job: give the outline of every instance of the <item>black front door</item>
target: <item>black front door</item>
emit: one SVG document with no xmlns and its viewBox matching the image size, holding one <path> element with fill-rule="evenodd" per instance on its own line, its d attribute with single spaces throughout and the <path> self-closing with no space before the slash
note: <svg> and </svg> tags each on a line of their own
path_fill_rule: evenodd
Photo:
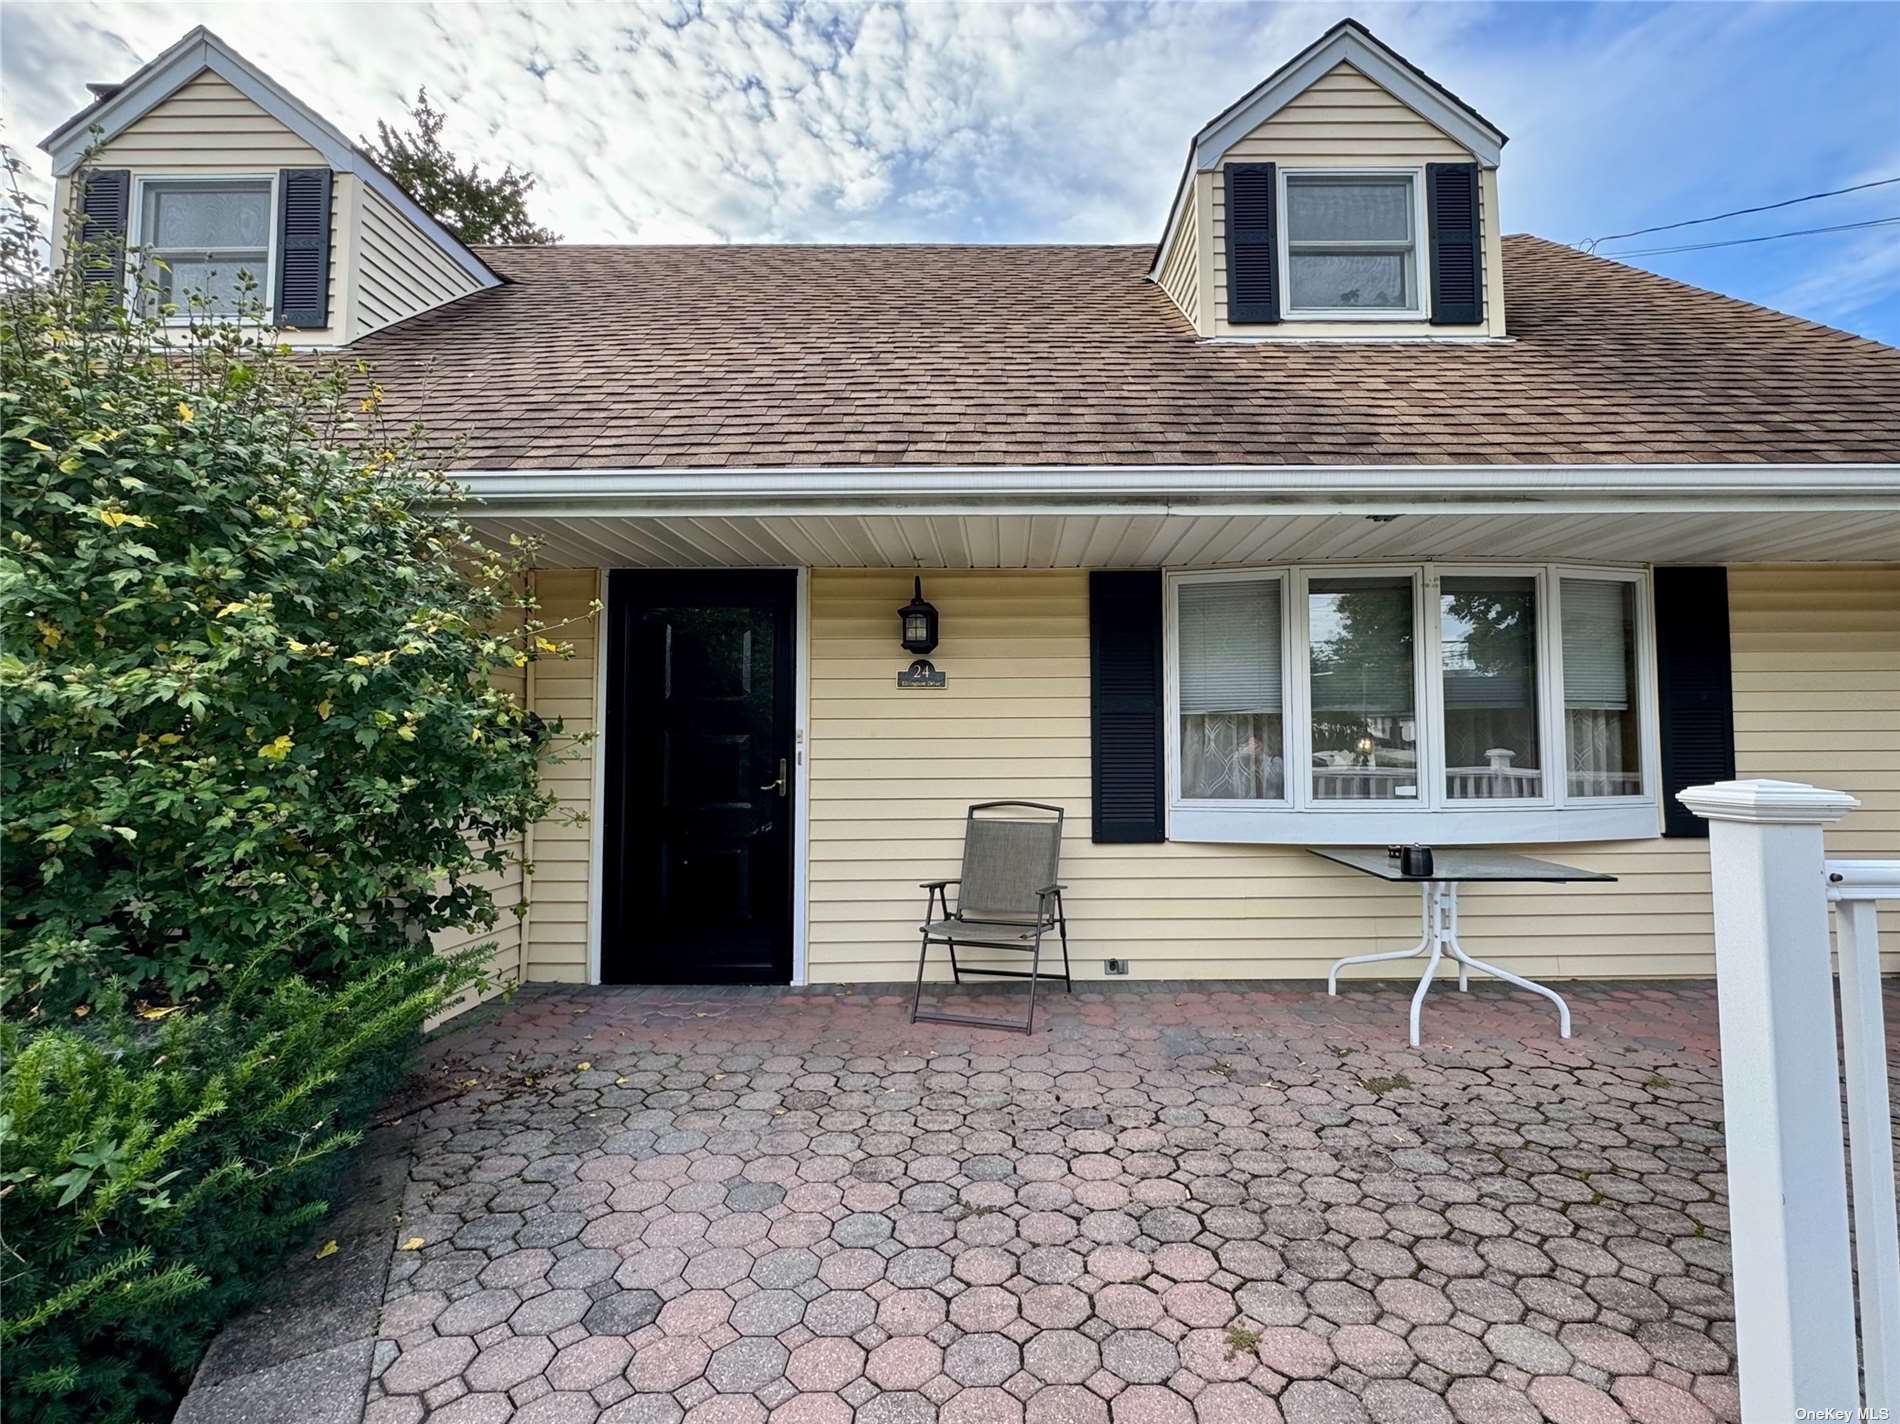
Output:
<svg viewBox="0 0 1900 1424">
<path fill-rule="evenodd" d="M 610 575 L 607 615 L 610 636 L 602 973 L 606 983 L 789 983 L 791 975 L 794 616 L 796 575 L 788 572 L 670 573 L 621 571 Z"/>
</svg>

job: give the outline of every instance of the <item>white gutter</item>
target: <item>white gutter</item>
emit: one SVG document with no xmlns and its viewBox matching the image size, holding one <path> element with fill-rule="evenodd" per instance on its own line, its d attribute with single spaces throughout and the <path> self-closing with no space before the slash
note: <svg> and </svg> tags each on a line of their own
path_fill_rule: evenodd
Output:
<svg viewBox="0 0 1900 1424">
<path fill-rule="evenodd" d="M 1900 464 L 1766 465 L 1553 465 L 877 467 L 768 467 L 748 469 L 579 469 L 540 471 L 474 470 L 452 474 L 482 506 L 476 517 L 657 517 L 682 514 L 1034 513 L 1317 513 L 1508 512 L 1584 513 L 1636 507 L 1653 512 L 1900 512 Z"/>
</svg>

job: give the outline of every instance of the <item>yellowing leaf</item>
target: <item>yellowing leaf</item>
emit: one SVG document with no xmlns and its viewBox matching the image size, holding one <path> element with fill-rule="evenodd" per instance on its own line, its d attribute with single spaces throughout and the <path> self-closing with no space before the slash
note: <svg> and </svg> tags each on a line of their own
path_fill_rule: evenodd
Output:
<svg viewBox="0 0 1900 1424">
<path fill-rule="evenodd" d="M 336 1239 L 331 1239 L 326 1242 L 313 1253 L 313 1259 L 324 1259 L 335 1254 L 339 1250 Z"/>
<path fill-rule="evenodd" d="M 40 633 L 43 644 L 49 649 L 57 647 L 63 640 L 63 633 L 57 626 L 41 619 L 36 625 Z"/>
<path fill-rule="evenodd" d="M 142 1006 L 136 1010 L 138 1017 L 150 1021 L 159 1021 L 182 1010 L 183 1005 L 167 1005 L 165 1006 Z"/>
<path fill-rule="evenodd" d="M 75 1007 L 73 1011 L 74 1016 L 78 1018 L 86 1017 L 91 1012 L 90 1005 L 82 1004 Z"/>
<path fill-rule="evenodd" d="M 156 739 L 157 744 L 162 746 L 175 744 L 183 740 L 181 734 L 167 732 L 159 735 Z"/>
<path fill-rule="evenodd" d="M 244 611 L 248 608 L 248 603 L 241 601 L 228 603 L 220 608 L 216 616 L 221 619 L 232 614 Z"/>
<path fill-rule="evenodd" d="M 287 735 L 281 735 L 258 749 L 258 758 L 280 761 L 284 760 L 294 745 L 292 738 Z"/>
<path fill-rule="evenodd" d="M 115 529 L 123 525 L 131 525 L 137 528 L 152 528 L 151 522 L 139 516 L 115 510 L 99 510 L 98 514 L 101 521 L 110 527 Z"/>
<path fill-rule="evenodd" d="M 40 835 L 40 840 L 56 844 L 61 843 L 71 835 L 75 828 L 70 824 L 62 824 L 53 827 Z"/>
<path fill-rule="evenodd" d="M 287 644 L 290 651 L 297 654 L 300 654 L 308 650 L 308 645 L 294 639 L 288 639 Z"/>
<path fill-rule="evenodd" d="M 192 409 L 189 405 L 182 401 L 177 404 L 176 410 L 180 420 L 189 424 L 194 418 Z"/>
<path fill-rule="evenodd" d="M 577 1064 L 577 1071 L 589 1071 L 592 1066 L 590 1061 L 582 1061 Z"/>
<path fill-rule="evenodd" d="M 333 711 L 333 701 L 329 696 L 325 696 L 317 705 L 316 710 L 320 720 L 328 720 Z"/>
<path fill-rule="evenodd" d="M 30 437 L 25 441 L 31 448 L 43 452 L 51 452 L 53 447 Z"/>
<path fill-rule="evenodd" d="M 372 659 L 365 655 L 360 654 L 354 655 L 344 660 L 349 664 L 362 667 L 367 667 L 372 666 Z"/>
<path fill-rule="evenodd" d="M 425 1243 L 424 1238 L 417 1236 L 413 1236 L 400 1243 L 398 1250 L 409 1251 L 419 1250 Z"/>
</svg>

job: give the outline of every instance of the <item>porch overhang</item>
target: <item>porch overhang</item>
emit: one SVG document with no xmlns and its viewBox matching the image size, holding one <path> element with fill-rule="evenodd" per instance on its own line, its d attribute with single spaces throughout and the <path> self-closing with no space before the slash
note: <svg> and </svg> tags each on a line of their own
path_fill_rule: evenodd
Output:
<svg viewBox="0 0 1900 1424">
<path fill-rule="evenodd" d="M 1900 550 L 1900 464 L 1759 465 L 903 467 L 656 470 L 470 471 L 456 475 L 474 500 L 467 516 L 488 536 L 534 538 L 550 563 L 582 566 L 1007 568 L 1222 567 L 1275 562 L 1407 558 L 1568 559 L 1634 563 L 1849 562 L 1893 559 Z"/>
</svg>

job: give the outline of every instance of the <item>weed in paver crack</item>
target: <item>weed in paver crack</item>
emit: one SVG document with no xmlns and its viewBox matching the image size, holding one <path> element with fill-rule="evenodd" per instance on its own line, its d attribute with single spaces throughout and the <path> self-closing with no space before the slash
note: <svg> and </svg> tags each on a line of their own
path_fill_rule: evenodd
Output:
<svg viewBox="0 0 1900 1424">
<path fill-rule="evenodd" d="M 1210 1067 L 1209 1071 L 1223 1078 L 1230 1079 L 1240 1070 L 1223 1060 L 1218 1060 Z"/>
<path fill-rule="evenodd" d="M 1643 1081 L 1645 1087 L 1653 1090 L 1668 1086 L 1668 1080 L 1662 1075 L 1658 1073 L 1653 1073 Z"/>
<path fill-rule="evenodd" d="M 1263 1331 L 1236 1324 L 1228 1327 L 1225 1333 L 1226 1359 L 1231 1361 L 1246 1355 L 1255 1354 L 1264 1338 Z"/>
<path fill-rule="evenodd" d="M 1382 1096 L 1391 1092 L 1412 1087 L 1412 1083 L 1408 1076 L 1402 1072 L 1393 1075 L 1373 1077 L 1361 1080 L 1361 1086 L 1376 1096 Z"/>
</svg>

